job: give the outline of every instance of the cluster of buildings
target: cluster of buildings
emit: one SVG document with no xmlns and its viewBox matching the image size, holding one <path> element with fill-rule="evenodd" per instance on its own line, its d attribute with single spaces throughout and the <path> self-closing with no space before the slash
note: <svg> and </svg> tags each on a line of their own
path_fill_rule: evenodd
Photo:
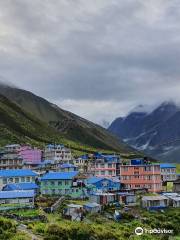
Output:
<svg viewBox="0 0 180 240">
<path fill-rule="evenodd" d="M 33 169 L 37 169 L 49 163 L 53 166 L 58 168 L 58 164 L 63 163 L 69 163 L 72 158 L 71 150 L 65 147 L 64 145 L 60 144 L 50 144 L 46 146 L 43 150 L 37 148 L 30 145 L 10 144 L 12 145 L 7 145 L 3 147 L 0 151 L 0 168 L 1 170 L 6 169 L 28 169 L 26 168 Z"/>
<path fill-rule="evenodd" d="M 40 150 L 29 145 L 23 145 L 16 144 L 5 146 L 0 152 L 0 204 L 7 207 L 11 204 L 22 204 L 33 205 L 35 196 L 39 194 L 43 195 L 58 196 L 68 196 L 72 198 L 89 198 L 91 207 L 95 203 L 101 205 L 116 202 L 127 204 L 135 204 L 136 200 L 135 193 L 139 191 L 158 193 L 163 192 L 163 186 L 168 182 L 174 182 L 177 190 L 178 188 L 178 180 L 175 166 L 171 164 L 163 164 L 151 163 L 144 159 L 135 159 L 127 161 L 124 164 L 119 156 L 114 154 L 110 155 L 99 153 L 84 155 L 75 159 L 72 155 L 71 150 L 62 145 L 50 144 L 46 146 L 44 150 Z M 144 198 L 143 206 L 150 206 L 146 202 Z M 161 196 L 160 198 L 164 197 L 169 199 L 169 196 Z M 176 200 L 178 199 L 179 195 L 176 195 Z M 97 205 L 93 207 L 98 208 Z"/>
</svg>

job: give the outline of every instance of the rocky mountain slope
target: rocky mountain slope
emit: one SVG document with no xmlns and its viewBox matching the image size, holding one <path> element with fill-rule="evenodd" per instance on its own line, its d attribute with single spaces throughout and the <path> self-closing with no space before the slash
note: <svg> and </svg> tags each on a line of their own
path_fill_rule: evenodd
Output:
<svg viewBox="0 0 180 240">
<path fill-rule="evenodd" d="M 129 114 L 123 118 L 118 118 L 110 124 L 109 131 L 114 134 L 123 139 L 127 143 L 138 150 L 144 151 L 146 153 L 154 157 L 164 161 L 175 162 L 180 162 L 180 108 L 175 103 L 171 102 L 164 102 L 159 106 L 155 109 L 149 113 L 144 111 L 134 111 Z"/>
</svg>

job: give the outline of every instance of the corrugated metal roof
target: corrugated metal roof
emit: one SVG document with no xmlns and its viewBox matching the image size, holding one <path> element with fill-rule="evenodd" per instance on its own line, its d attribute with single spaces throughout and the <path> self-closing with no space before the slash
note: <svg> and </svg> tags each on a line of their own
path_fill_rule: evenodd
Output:
<svg viewBox="0 0 180 240">
<path fill-rule="evenodd" d="M 33 190 L 30 190 L 26 191 L 0 191 L 0 199 L 7 199 L 22 198 L 31 198 L 35 196 L 33 195 L 35 195 Z"/>
<path fill-rule="evenodd" d="M 75 165 L 71 164 L 64 164 L 60 165 L 60 168 L 77 168 Z"/>
<path fill-rule="evenodd" d="M 68 180 L 72 179 L 77 175 L 78 175 L 79 172 L 78 171 L 75 171 L 71 172 L 50 172 L 44 175 L 41 179 L 42 181 L 45 180 Z"/>
<path fill-rule="evenodd" d="M 67 207 L 72 208 L 82 208 L 83 206 L 82 205 L 74 204 L 71 204 L 67 205 Z"/>
<path fill-rule="evenodd" d="M 144 196 L 142 197 L 142 201 L 149 201 L 162 200 L 168 200 L 168 198 L 164 196 L 160 195 L 156 195 L 158 196 Z"/>
<path fill-rule="evenodd" d="M 97 203 L 93 202 L 87 202 L 89 203 L 85 203 L 83 206 L 91 208 L 98 207 L 102 206 L 101 205 Z"/>
<path fill-rule="evenodd" d="M 106 178 L 96 177 L 92 177 L 88 179 L 87 180 L 88 184 L 94 184 L 100 181 L 105 180 L 116 183 L 119 183 L 121 181 L 117 181 L 117 179 L 114 180 L 110 178 Z"/>
<path fill-rule="evenodd" d="M 37 184 L 33 183 L 16 183 L 18 184 L 14 183 L 10 183 L 12 184 L 8 184 L 5 186 L 4 187 L 5 192 L 8 188 L 9 190 L 7 191 L 14 190 L 26 190 L 37 189 L 39 188 Z"/>
<path fill-rule="evenodd" d="M 29 169 L 17 169 L 15 170 L 0 170 L 0 177 L 16 177 L 31 176 L 37 176 L 37 174 L 31 170 Z"/>
<path fill-rule="evenodd" d="M 165 163 L 161 164 L 160 163 L 160 168 L 175 168 L 177 167 L 173 164 Z"/>
<path fill-rule="evenodd" d="M 106 178 L 94 177 L 93 177 L 88 179 L 87 180 L 88 184 L 93 184 L 103 180 L 104 179 Z"/>
</svg>

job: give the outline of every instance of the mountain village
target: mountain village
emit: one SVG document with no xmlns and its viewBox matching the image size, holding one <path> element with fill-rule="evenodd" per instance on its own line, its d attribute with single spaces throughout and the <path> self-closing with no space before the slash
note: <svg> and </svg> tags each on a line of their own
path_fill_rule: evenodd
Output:
<svg viewBox="0 0 180 240">
<path fill-rule="evenodd" d="M 114 211 L 111 217 L 116 221 L 120 221 L 122 217 L 122 212 L 131 212 L 138 206 L 149 211 L 160 211 L 170 207 L 175 208 L 180 208 L 180 176 L 176 172 L 176 166 L 172 164 L 166 163 L 161 164 L 159 163 L 151 162 L 148 158 L 123 160 L 119 155 L 113 154 L 109 155 L 101 153 L 87 154 L 74 158 L 70 149 L 61 144 L 49 144 L 43 149 L 39 149 L 28 145 L 13 144 L 2 147 L 0 153 L 0 215 L 12 210 L 35 208 L 39 207 L 37 202 L 44 197 L 48 199 L 55 199 L 52 204 L 43 208 L 44 212 L 53 212 L 62 205 L 64 200 L 68 198 L 68 203 L 62 210 L 62 215 L 67 219 L 79 221 L 83 221 L 84 217 L 87 213 L 100 213 L 108 206 L 115 206 Z M 170 182 L 172 186 L 171 190 L 167 189 Z"/>
</svg>

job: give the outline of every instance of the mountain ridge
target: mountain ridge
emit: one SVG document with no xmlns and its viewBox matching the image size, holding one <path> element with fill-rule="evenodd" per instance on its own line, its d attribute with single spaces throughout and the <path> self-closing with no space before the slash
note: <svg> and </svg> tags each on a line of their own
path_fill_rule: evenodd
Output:
<svg viewBox="0 0 180 240">
<path fill-rule="evenodd" d="M 179 126 L 180 122 L 180 107 L 173 102 L 166 101 L 161 104 L 157 107 L 150 113 L 142 112 L 130 112 L 126 117 L 122 118 L 118 118 L 113 121 L 108 130 L 119 137 L 120 137 L 127 143 L 138 150 L 143 151 L 147 154 L 151 156 L 159 159 L 163 161 L 180 162 L 178 154 L 175 154 L 175 152 L 180 152 L 180 130 Z"/>
<path fill-rule="evenodd" d="M 78 145 L 87 146 L 91 147 L 95 149 L 104 149 L 117 152 L 122 152 L 126 153 L 135 151 L 110 133 L 105 129 L 95 124 L 72 113 L 67 111 L 60 108 L 56 105 L 28 91 L 14 87 L 3 85 L 0 84 L 0 94 L 5 97 L 14 104 L 16 104 L 23 111 L 27 112 L 36 119 L 44 126 L 51 129 L 56 137 L 54 138 L 61 139 L 59 138 L 66 139 L 72 143 L 77 143 Z"/>
</svg>

